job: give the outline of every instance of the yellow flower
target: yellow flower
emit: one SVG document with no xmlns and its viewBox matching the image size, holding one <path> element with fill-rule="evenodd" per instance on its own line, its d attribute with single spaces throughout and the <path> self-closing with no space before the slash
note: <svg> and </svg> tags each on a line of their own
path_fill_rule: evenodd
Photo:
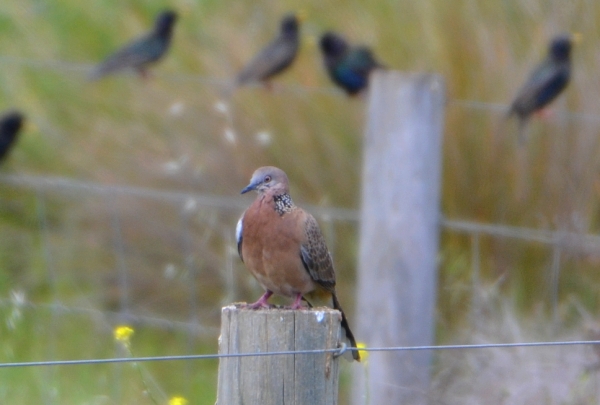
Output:
<svg viewBox="0 0 600 405">
<path fill-rule="evenodd" d="M 134 331 L 131 327 L 125 325 L 119 326 L 114 329 L 114 339 L 125 344 L 129 344 L 131 336 L 133 335 Z"/>
<path fill-rule="evenodd" d="M 173 396 L 169 401 L 169 405 L 187 405 L 188 401 L 183 397 L 177 396 Z"/>
<path fill-rule="evenodd" d="M 368 351 L 363 350 L 359 350 L 359 353 L 362 361 L 366 362 L 367 359 L 369 354 Z M 357 348 L 360 349 L 364 349 L 367 347 L 365 343 L 363 342 L 358 342 L 357 344 Z"/>
</svg>

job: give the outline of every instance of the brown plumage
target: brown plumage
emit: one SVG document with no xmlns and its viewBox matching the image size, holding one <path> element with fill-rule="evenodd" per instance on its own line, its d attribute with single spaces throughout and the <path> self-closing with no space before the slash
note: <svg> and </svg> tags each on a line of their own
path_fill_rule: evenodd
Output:
<svg viewBox="0 0 600 405">
<path fill-rule="evenodd" d="M 247 307 L 254 309 L 269 307 L 268 300 L 272 294 L 294 298 L 291 310 L 300 308 L 302 299 L 324 298 L 330 300 L 332 307 L 342 313 L 342 325 L 347 339 L 352 347 L 356 347 L 356 342 L 337 298 L 335 290 L 335 274 L 332 260 L 319 225 L 313 216 L 295 205 L 290 197 L 288 178 L 282 170 L 270 166 L 260 168 L 255 171 L 249 185 L 243 189 L 242 194 L 255 189 L 259 194 L 252 204 L 244 213 L 238 222 L 236 233 L 239 254 L 245 265 L 266 291 L 260 299 Z M 355 360 L 361 360 L 357 351 L 352 351 L 352 355 Z"/>
</svg>

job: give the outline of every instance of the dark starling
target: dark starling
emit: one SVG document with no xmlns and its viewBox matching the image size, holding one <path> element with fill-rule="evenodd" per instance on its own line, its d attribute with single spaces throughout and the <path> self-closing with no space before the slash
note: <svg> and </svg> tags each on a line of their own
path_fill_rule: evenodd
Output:
<svg viewBox="0 0 600 405">
<path fill-rule="evenodd" d="M 5 114 L 0 119 L 0 161 L 4 160 L 7 154 L 15 142 L 21 128 L 23 127 L 24 117 L 20 112 L 13 111 Z"/>
<path fill-rule="evenodd" d="M 368 86 L 369 73 L 374 69 L 383 67 L 375 59 L 370 49 L 364 46 L 351 47 L 341 36 L 331 32 L 327 32 L 320 38 L 320 47 L 323 54 L 325 65 L 329 75 L 332 80 L 346 91 L 350 95 L 355 95 Z"/>
<path fill-rule="evenodd" d="M 551 102 L 565 89 L 569 82 L 571 74 L 571 60 L 570 56 L 573 42 L 577 40 L 577 36 L 567 35 L 562 35 L 553 39 L 550 44 L 547 57 L 536 68 L 522 87 L 513 101 L 507 114 L 507 118 L 516 115 L 519 121 L 519 140 L 524 141 L 524 130 L 527 122 L 531 114 L 540 110 Z"/>
<path fill-rule="evenodd" d="M 243 85 L 252 82 L 264 82 L 276 75 L 282 72 L 292 64 L 298 52 L 299 44 L 299 28 L 300 20 L 297 16 L 293 15 L 286 15 L 281 22 L 279 35 L 256 55 L 239 74 L 236 81 L 238 85 Z"/>
<path fill-rule="evenodd" d="M 148 65 L 158 61 L 167 51 L 170 45 L 174 24 L 177 18 L 177 14 L 172 11 L 168 10 L 159 14 L 156 19 L 154 27 L 152 31 L 144 36 L 137 39 L 119 50 L 110 56 L 93 70 L 89 77 L 90 80 L 95 80 L 109 74 L 129 68 L 136 69 L 143 77 L 146 73 L 146 69 Z"/>
</svg>

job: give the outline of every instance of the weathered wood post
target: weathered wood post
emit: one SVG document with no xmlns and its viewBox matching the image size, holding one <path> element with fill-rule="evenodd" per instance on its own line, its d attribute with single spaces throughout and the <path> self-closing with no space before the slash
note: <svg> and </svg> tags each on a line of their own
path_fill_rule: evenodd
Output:
<svg viewBox="0 0 600 405">
<path fill-rule="evenodd" d="M 392 71 L 377 72 L 371 77 L 364 152 L 359 263 L 356 337 L 368 346 L 377 347 L 431 345 L 434 341 L 435 311 L 437 280 L 437 261 L 439 233 L 441 154 L 445 84 L 440 76 L 429 74 L 403 74 Z M 370 353 L 365 363 L 366 369 L 355 368 L 352 399 L 354 405 L 373 404 L 426 404 L 432 353 L 424 351 Z"/>
<path fill-rule="evenodd" d="M 290 354 L 242 357 L 225 357 L 220 359 L 218 377 L 217 405 L 309 405 L 316 404 L 333 405 L 338 403 L 338 372 L 339 357 L 334 357 L 333 353 Z M 336 348 L 340 339 L 340 329 L 341 315 L 337 310 L 322 308 L 307 310 L 286 310 L 282 309 L 254 310 L 240 309 L 232 305 L 222 309 L 221 332 L 219 347 L 219 354 L 256 353 L 325 349 Z"/>
</svg>

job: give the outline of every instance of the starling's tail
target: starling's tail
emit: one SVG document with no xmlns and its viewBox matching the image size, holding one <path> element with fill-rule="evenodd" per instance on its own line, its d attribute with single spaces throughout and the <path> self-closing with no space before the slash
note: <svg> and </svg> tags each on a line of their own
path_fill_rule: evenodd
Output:
<svg viewBox="0 0 600 405">
<path fill-rule="evenodd" d="M 346 338 L 350 344 L 352 348 L 357 348 L 356 341 L 351 331 L 346 317 L 344 312 L 341 307 L 336 295 L 333 291 L 332 296 L 333 304 L 333 308 L 339 310 L 342 316 L 341 325 L 345 332 Z M 360 356 L 358 350 L 351 350 L 352 358 L 357 361 L 360 361 Z"/>
<path fill-rule="evenodd" d="M 528 118 L 521 115 L 511 108 L 504 115 L 494 131 L 494 145 L 498 144 L 501 134 L 506 125 L 507 121 L 511 119 L 514 116 L 516 116 L 518 123 L 517 135 L 519 146 L 524 146 L 527 140 L 526 137 L 526 129 Z"/>
<path fill-rule="evenodd" d="M 99 67 L 96 67 L 88 73 L 86 79 L 91 82 L 96 81 L 100 79 L 107 74 Z"/>
<path fill-rule="evenodd" d="M 524 146 L 527 142 L 526 131 L 527 122 L 527 118 L 519 116 L 518 119 L 518 138 L 519 146 Z"/>
<path fill-rule="evenodd" d="M 497 123 L 493 129 L 492 136 L 492 143 L 494 150 L 497 149 L 500 144 L 500 140 L 503 139 L 503 133 L 506 126 L 507 122 L 511 117 L 513 113 L 512 110 L 508 110 Z"/>
</svg>

